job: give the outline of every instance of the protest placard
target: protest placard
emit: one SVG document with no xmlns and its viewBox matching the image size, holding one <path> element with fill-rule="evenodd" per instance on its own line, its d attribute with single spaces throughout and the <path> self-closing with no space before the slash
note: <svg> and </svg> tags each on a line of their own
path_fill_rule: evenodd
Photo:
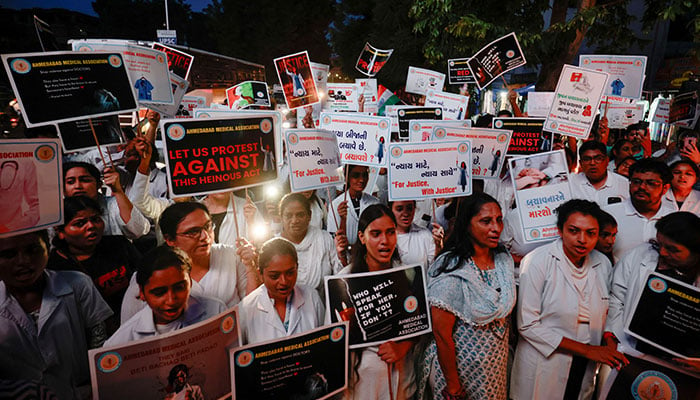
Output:
<svg viewBox="0 0 700 400">
<path fill-rule="evenodd" d="M 646 56 L 600 55 L 579 55 L 579 67 L 605 72 L 610 76 L 604 94 L 605 96 L 618 96 L 637 100 L 641 98 L 645 73 L 647 58 Z"/>
<path fill-rule="evenodd" d="M 358 101 L 359 94 L 358 89 L 358 85 L 345 83 L 327 83 L 326 98 L 325 102 L 326 108 L 332 111 L 358 111 L 359 104 Z"/>
<path fill-rule="evenodd" d="M 0 238 L 43 229 L 63 223 L 63 203 L 62 190 L 63 186 L 60 147 L 58 139 L 4 139 L 0 152 L 0 205 Z"/>
<path fill-rule="evenodd" d="M 320 93 L 325 92 L 325 90 L 327 83 L 329 71 L 329 65 L 314 62 L 310 62 L 310 66 L 313 74 L 315 84 L 318 92 Z"/>
<path fill-rule="evenodd" d="M 522 222 L 523 236 L 527 243 L 550 240 L 558 236 L 555 209 L 561 204 L 572 198 L 569 183 L 568 169 L 564 150 L 555 151 L 513 158 L 509 160 L 511 179 L 513 183 L 518 213 Z"/>
<path fill-rule="evenodd" d="M 182 100 L 189 86 L 189 82 L 186 80 L 174 74 L 170 74 L 170 78 L 174 101 L 172 105 L 162 104 L 149 104 L 149 108 L 160 113 L 163 118 L 171 118 L 176 117 L 182 106 Z"/>
<path fill-rule="evenodd" d="M 219 399 L 231 394 L 228 348 L 238 347 L 240 330 L 236 308 L 232 309 L 207 320 L 179 330 L 113 347 L 93 349 L 88 352 L 94 400 L 120 400 L 132 398 L 155 399 L 187 398 L 192 399 Z M 178 373 L 184 371 L 184 376 Z"/>
<path fill-rule="evenodd" d="M 553 104 L 549 111 L 544 125 L 548 131 L 583 139 L 587 138 L 590 132 L 596 116 L 596 110 L 600 102 L 608 77 L 608 73 L 575 67 L 570 65 L 564 65 L 555 92 Z"/>
<path fill-rule="evenodd" d="M 448 120 L 461 120 L 466 118 L 467 111 L 469 100 L 469 96 L 464 96 L 452 93 L 430 90 L 426 91 L 425 106 L 441 107 L 443 119 Z"/>
<path fill-rule="evenodd" d="M 700 115 L 700 104 L 698 101 L 698 92 L 696 91 L 680 94 L 672 98 L 669 111 L 669 123 L 678 126 L 685 127 L 689 129 L 694 129 Z"/>
<path fill-rule="evenodd" d="M 343 176 L 339 169 L 341 167 L 340 156 L 335 133 L 321 130 L 292 130 L 285 130 L 286 147 L 290 171 L 290 181 L 292 192 L 297 192 L 337 185 L 343 181 Z"/>
<path fill-rule="evenodd" d="M 526 64 L 526 60 L 520 46 L 515 33 L 510 33 L 488 44 L 481 49 L 472 57 L 467 62 L 477 85 L 481 89 L 487 86 L 497 78 L 507 72 Z"/>
<path fill-rule="evenodd" d="M 233 189 L 254 186 L 277 179 L 278 139 L 282 116 L 275 112 L 267 112 L 270 114 L 244 113 L 238 115 L 232 115 L 222 118 L 194 119 L 190 120 L 165 119 L 160 121 L 160 128 L 164 135 L 164 149 L 170 193 L 174 197 L 223 192 Z"/>
<path fill-rule="evenodd" d="M 413 266 L 405 266 L 374 272 L 332 275 L 324 277 L 326 305 L 332 323 L 343 321 L 349 321 L 349 345 L 350 349 L 377 345 L 390 340 L 397 341 L 431 332 L 431 325 L 424 274 L 422 264 Z"/>
<path fill-rule="evenodd" d="M 347 388 L 348 346 L 348 322 L 341 322 L 322 327 L 300 334 L 230 350 L 231 383 L 233 398 L 239 400 L 260 400 L 267 399 L 274 400 L 325 399 Z"/>
<path fill-rule="evenodd" d="M 370 77 L 375 76 L 388 60 L 393 52 L 393 49 L 386 50 L 378 49 L 372 46 L 367 42 L 359 56 L 356 65 L 356 69 L 360 72 Z"/>
<path fill-rule="evenodd" d="M 439 198 L 454 197 L 470 195 L 472 191 L 471 144 L 469 140 L 442 142 L 393 143 L 389 146 L 390 154 L 388 173 L 388 195 L 390 201 L 413 200 L 429 198 Z"/>
<path fill-rule="evenodd" d="M 529 117 L 546 117 L 553 103 L 554 99 L 554 92 L 528 92 L 527 97 L 526 112 Z"/>
<path fill-rule="evenodd" d="M 59 123 L 56 128 L 62 144 L 63 149 L 66 153 L 79 151 L 93 149 L 99 144 L 94 140 L 96 136 L 100 146 L 121 144 L 126 143 L 126 139 L 120 127 L 119 117 L 115 115 L 113 116 L 99 117 L 88 120 L 82 120 Z M 91 129 L 90 122 L 93 124 Z"/>
<path fill-rule="evenodd" d="M 413 120 L 442 120 L 443 113 L 442 108 L 438 107 L 401 106 L 393 106 L 396 111 L 397 119 L 399 130 L 399 139 L 404 140 L 408 140 L 410 136 L 409 131 L 409 123 Z"/>
<path fill-rule="evenodd" d="M 282 87 L 286 103 L 289 109 L 294 109 L 299 107 L 316 103 L 320 101 L 316 86 L 314 76 L 310 64 L 308 54 L 305 50 L 304 52 L 297 53 L 274 59 L 277 74 Z"/>
<path fill-rule="evenodd" d="M 439 126 L 442 127 L 467 128 L 471 127 L 471 122 L 470 118 L 465 120 L 451 120 L 447 121 L 443 120 L 409 120 L 409 142 L 424 142 L 432 140 L 434 128 Z"/>
<path fill-rule="evenodd" d="M 605 383 L 599 399 L 616 400 L 645 400 L 650 399 L 667 400 L 698 399 L 698 387 L 700 387 L 700 374 L 693 375 L 688 369 L 684 370 L 673 364 L 655 357 L 645 355 L 641 357 L 626 356 L 630 363 L 619 370 L 613 369 Z"/>
<path fill-rule="evenodd" d="M 508 146 L 510 142 L 512 131 L 506 130 L 482 128 L 467 128 L 438 126 L 433 129 L 432 138 L 433 141 L 440 141 L 449 140 L 449 141 L 466 139 L 470 141 L 472 147 L 471 151 L 472 161 L 472 178 L 485 179 L 500 179 L 500 173 Z"/>
<path fill-rule="evenodd" d="M 386 117 L 368 116 L 352 113 L 331 113 L 321 112 L 321 128 L 332 132 L 336 135 L 342 163 L 347 164 L 374 166 L 386 166 L 386 151 L 387 145 L 390 141 L 390 119 Z"/>
<path fill-rule="evenodd" d="M 355 82 L 358 86 L 359 90 L 359 95 L 364 97 L 364 112 L 366 112 L 374 115 L 378 114 L 378 87 L 376 79 L 356 79 Z"/>
<path fill-rule="evenodd" d="M 1 56 L 12 87 L 22 110 L 22 115 L 27 127 L 31 127 L 133 111 L 137 109 L 135 94 L 121 54 L 117 53 L 95 53 L 52 52 L 46 53 L 7 54 Z"/>
<path fill-rule="evenodd" d="M 448 81 L 451 85 L 475 83 L 476 82 L 469 68 L 468 63 L 469 58 L 458 58 L 456 59 L 450 59 L 447 61 L 448 69 Z"/>
<path fill-rule="evenodd" d="M 650 118 L 651 122 L 661 123 L 668 124 L 669 118 L 670 106 L 671 100 L 665 98 L 657 97 L 652 103 L 650 110 Z"/>
<path fill-rule="evenodd" d="M 512 131 L 511 137 L 507 152 L 508 155 L 520 155 L 533 154 L 551 151 L 553 142 L 553 134 L 543 130 L 544 118 L 511 118 L 501 117 L 493 119 L 493 125 L 495 129 L 503 129 Z"/>
<path fill-rule="evenodd" d="M 167 55 L 168 67 L 170 72 L 187 81 L 193 62 L 194 56 L 179 50 L 163 45 L 164 44 L 154 42 L 152 46 L 155 50 L 163 51 Z"/>
<path fill-rule="evenodd" d="M 150 104 L 173 104 L 174 100 L 170 80 L 166 54 L 154 49 L 131 44 L 125 41 L 104 39 L 86 39 L 72 42 L 73 51 L 84 52 L 100 51 L 105 52 L 120 52 L 123 56 L 125 65 L 129 73 L 138 102 L 146 106 Z"/>
<path fill-rule="evenodd" d="M 652 271 L 646 278 L 644 287 L 634 303 L 630 305 L 634 310 L 630 319 L 626 320 L 625 332 L 641 341 L 648 343 L 677 357 L 686 358 L 700 358 L 700 309 L 698 305 L 700 301 L 700 289 L 667 276 Z"/>
<path fill-rule="evenodd" d="M 408 70 L 407 79 L 405 89 L 406 93 L 411 93 L 425 95 L 428 90 L 442 91 L 443 89 L 446 75 L 435 71 L 410 66 Z"/>
<path fill-rule="evenodd" d="M 175 118 L 194 118 L 195 113 L 196 109 L 206 108 L 206 98 L 202 96 L 189 96 L 185 95 L 182 99 Z"/>
<path fill-rule="evenodd" d="M 230 109 L 237 110 L 247 108 L 251 106 L 262 107 L 269 107 L 271 103 L 269 98 L 268 87 L 265 82 L 251 81 L 245 81 L 229 88 L 226 91 L 227 101 Z"/>
<path fill-rule="evenodd" d="M 618 102 L 609 100 L 607 101 L 601 101 L 600 110 L 601 116 L 607 112 L 608 128 L 613 129 L 623 129 L 630 125 L 644 120 L 644 104 L 634 104 Z"/>
</svg>

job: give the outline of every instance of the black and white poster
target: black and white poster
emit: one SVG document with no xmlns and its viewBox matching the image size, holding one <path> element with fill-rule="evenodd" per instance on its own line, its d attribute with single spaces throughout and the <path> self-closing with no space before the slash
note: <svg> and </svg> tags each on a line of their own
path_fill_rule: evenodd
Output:
<svg viewBox="0 0 700 400">
<path fill-rule="evenodd" d="M 447 63 L 448 67 L 448 83 L 452 85 L 471 84 L 476 82 L 476 81 L 468 65 L 469 58 L 458 58 L 456 59 L 449 59 Z"/>
<path fill-rule="evenodd" d="M 698 376 L 694 376 L 678 367 L 653 357 L 647 356 L 640 358 L 625 355 L 631 363 L 618 371 L 613 369 L 606 382 L 599 399 L 618 400 L 700 400 L 700 380 Z"/>
<path fill-rule="evenodd" d="M 410 135 L 409 132 L 409 122 L 412 120 L 443 120 L 443 112 L 441 107 L 429 107 L 407 106 L 400 106 L 397 112 L 398 123 L 399 127 L 399 139 L 404 140 L 408 140 Z"/>
<path fill-rule="evenodd" d="M 526 60 L 520 47 L 515 33 L 511 33 L 488 44 L 468 60 L 468 64 L 477 85 L 481 89 L 487 86 L 497 78 L 507 72 L 526 64 Z"/>
<path fill-rule="evenodd" d="M 553 135 L 551 132 L 543 131 L 544 118 L 509 118 L 504 117 L 500 118 L 494 118 L 493 123 L 493 128 L 498 129 L 510 130 L 513 132 L 511 136 L 510 143 L 507 150 L 507 155 L 522 155 L 533 154 L 551 151 L 553 142 Z"/>
<path fill-rule="evenodd" d="M 386 50 L 378 49 L 367 43 L 366 43 L 356 62 L 356 69 L 360 72 L 369 77 L 374 77 L 388 60 L 393 52 L 393 49 Z"/>
<path fill-rule="evenodd" d="M 57 124 L 59 136 L 65 153 L 74 152 L 83 150 L 94 149 L 97 145 L 95 138 L 96 136 L 100 146 L 114 145 L 126 143 L 126 139 L 121 129 L 118 116 L 115 115 L 61 123 Z"/>
</svg>

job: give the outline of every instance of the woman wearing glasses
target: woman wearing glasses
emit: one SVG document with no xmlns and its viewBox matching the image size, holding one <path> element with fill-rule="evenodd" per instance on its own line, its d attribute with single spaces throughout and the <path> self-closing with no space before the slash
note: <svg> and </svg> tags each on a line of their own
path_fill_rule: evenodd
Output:
<svg viewBox="0 0 700 400">
<path fill-rule="evenodd" d="M 259 286 L 260 280 L 254 264 L 255 251 L 253 246 L 243 238 L 238 238 L 237 247 L 223 244 L 214 244 L 213 224 L 208 209 L 203 204 L 194 202 L 184 202 L 171 204 L 160 216 L 159 225 L 167 245 L 183 250 L 191 260 L 192 293 L 219 299 L 229 307 L 238 304 L 242 298 Z M 122 323 L 145 306 L 143 302 L 136 299 L 139 287 L 133 277 L 122 307 Z"/>
</svg>

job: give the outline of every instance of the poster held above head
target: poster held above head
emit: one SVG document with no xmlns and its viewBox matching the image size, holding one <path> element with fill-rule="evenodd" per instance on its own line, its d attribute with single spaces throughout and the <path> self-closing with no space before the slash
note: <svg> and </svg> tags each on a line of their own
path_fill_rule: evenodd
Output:
<svg viewBox="0 0 700 400">
<path fill-rule="evenodd" d="M 410 135 L 409 130 L 409 124 L 411 120 L 427 120 L 431 119 L 436 120 L 443 120 L 443 112 L 441 107 L 431 107 L 409 106 L 394 106 L 396 110 L 396 115 L 399 131 L 399 140 L 408 140 Z"/>
<path fill-rule="evenodd" d="M 328 130 L 336 135 L 342 164 L 349 164 L 384 167 L 387 160 L 387 146 L 390 141 L 390 119 L 386 117 L 367 116 L 354 113 L 331 113 L 321 112 L 321 129 Z"/>
<path fill-rule="evenodd" d="M 517 68 L 526 64 L 526 60 L 520 46 L 515 33 L 510 33 L 488 44 L 481 49 L 472 57 L 467 62 L 477 85 L 481 89 L 485 88 L 497 78 L 507 72 Z"/>
<path fill-rule="evenodd" d="M 430 198 L 442 198 L 466 196 L 472 194 L 472 145 L 468 139 L 456 141 L 443 141 L 408 143 L 393 143 L 389 146 L 390 154 L 390 159 L 388 171 L 388 195 L 390 201 L 414 200 Z"/>
<path fill-rule="evenodd" d="M 129 112 L 137 110 L 137 104 L 131 81 L 121 54 L 117 53 L 97 53 L 51 52 L 44 53 L 10 54 L 2 55 L 2 59 L 15 95 L 22 110 L 22 115 L 27 127 L 33 127 L 50 124 Z"/>
<path fill-rule="evenodd" d="M 360 72 L 369 77 L 374 77 L 389 59 L 394 50 L 393 49 L 385 50 L 375 48 L 367 42 L 359 56 L 355 68 Z"/>
<path fill-rule="evenodd" d="M 690 129 L 694 129 L 700 115 L 700 103 L 698 100 L 698 90 L 677 95 L 671 99 L 669 114 L 669 123 L 678 126 L 684 127 Z"/>
<path fill-rule="evenodd" d="M 526 110 L 529 117 L 541 117 L 545 118 L 550 110 L 554 100 L 554 92 L 527 92 L 527 108 Z"/>
<path fill-rule="evenodd" d="M 448 71 L 448 81 L 450 85 L 458 85 L 476 83 L 476 81 L 469 68 L 468 63 L 469 58 L 459 58 L 455 59 L 450 59 L 447 61 Z"/>
<path fill-rule="evenodd" d="M 127 140 L 122 132 L 118 116 L 113 116 L 99 117 L 91 119 L 92 125 L 92 129 L 88 120 L 81 120 L 61 123 L 57 124 L 57 129 L 62 145 L 64 152 L 67 153 L 93 149 L 97 146 L 92 131 L 94 131 L 100 146 L 105 146 L 121 144 L 125 144 Z"/>
<path fill-rule="evenodd" d="M 327 84 L 329 71 L 330 68 L 329 65 L 314 62 L 310 62 L 310 66 L 312 71 L 316 87 L 318 92 L 324 92 Z"/>
<path fill-rule="evenodd" d="M 428 90 L 443 91 L 446 76 L 442 73 L 426 69 L 409 66 L 405 88 L 405 92 L 422 95 L 425 95 Z"/>
<path fill-rule="evenodd" d="M 432 141 L 450 141 L 468 139 L 472 146 L 472 178 L 483 179 L 500 179 L 501 168 L 505 159 L 506 151 L 509 145 L 512 132 L 508 130 L 481 128 L 464 128 L 440 125 L 434 128 L 432 134 Z"/>
<path fill-rule="evenodd" d="M 341 166 L 340 156 L 335 133 L 321 130 L 311 130 L 291 129 L 285 131 L 286 148 L 290 171 L 290 182 L 292 192 L 298 192 L 331 186 L 335 186 L 343 182 L 343 174 L 338 170 Z"/>
<path fill-rule="evenodd" d="M 358 111 L 359 107 L 358 97 L 359 97 L 358 84 L 338 83 L 328 83 L 327 85 L 325 101 L 327 110 L 328 109 L 334 112 L 341 111 L 350 111 L 354 112 Z"/>
<path fill-rule="evenodd" d="M 448 121 L 440 120 L 409 120 L 409 135 L 408 142 L 427 142 L 432 140 L 434 128 L 439 127 L 462 128 L 471 128 L 471 122 L 470 118 L 465 120 L 452 120 Z"/>
<path fill-rule="evenodd" d="M 369 114 L 377 115 L 379 111 L 378 102 L 379 99 L 378 94 L 378 87 L 376 79 L 355 79 L 355 82 L 358 86 L 359 93 L 358 100 L 360 95 L 364 97 L 364 112 L 371 113 Z"/>
<path fill-rule="evenodd" d="M 179 50 L 163 45 L 164 44 L 154 42 L 152 46 L 154 49 L 166 53 L 168 62 L 169 71 L 183 79 L 187 80 L 193 63 L 194 56 Z"/>
<path fill-rule="evenodd" d="M 425 102 L 425 106 L 441 107 L 443 114 L 443 119 L 448 120 L 461 120 L 465 119 L 468 112 L 469 97 L 447 92 L 428 90 L 426 93 Z"/>
<path fill-rule="evenodd" d="M 252 106 L 255 107 L 270 107 L 270 101 L 267 84 L 265 82 L 253 81 L 246 81 L 231 87 L 226 90 L 227 101 L 230 109 L 235 110 L 244 109 Z"/>
<path fill-rule="evenodd" d="M 666 98 L 657 97 L 652 103 L 650 107 L 650 111 L 647 120 L 650 120 L 651 122 L 669 124 L 669 116 L 671 100 Z"/>
<path fill-rule="evenodd" d="M 503 129 L 512 131 L 511 139 L 507 151 L 507 155 L 522 155 L 533 154 L 551 151 L 553 143 L 553 134 L 547 131 L 543 131 L 544 118 L 513 118 L 501 117 L 493 119 L 493 127 L 496 129 Z"/>
<path fill-rule="evenodd" d="M 160 113 L 163 118 L 172 118 L 177 116 L 183 106 L 182 103 L 184 96 L 189 86 L 189 82 L 186 80 L 172 73 L 170 75 L 171 86 L 173 91 L 173 96 L 174 100 L 173 105 L 159 104 L 150 104 L 148 108 Z"/>
<path fill-rule="evenodd" d="M 8 139 L 2 141 L 2 149 L 0 153 L 0 219 L 0 238 L 16 235 L 48 228 L 63 223 L 63 184 L 60 147 L 58 139 Z"/>
<path fill-rule="evenodd" d="M 630 125 L 631 125 L 644 120 L 644 104 L 636 104 L 622 103 L 610 100 L 606 101 L 601 101 L 600 110 L 601 117 L 607 113 L 608 124 L 608 128 L 613 129 L 623 129 Z"/>
<path fill-rule="evenodd" d="M 647 59 L 647 56 L 597 55 L 579 55 L 579 67 L 609 73 L 609 79 L 603 95 L 610 96 L 617 96 L 632 99 L 641 99 Z"/>
<path fill-rule="evenodd" d="M 569 65 L 564 65 L 555 91 L 554 100 L 546 119 L 544 127 L 549 131 L 582 139 L 586 139 L 590 133 L 596 116 L 596 112 L 609 77 L 607 73 L 577 67 Z"/>
<path fill-rule="evenodd" d="M 202 96 L 183 96 L 177 111 L 175 118 L 194 118 L 195 113 L 196 109 L 206 108 L 206 98 Z"/>
<path fill-rule="evenodd" d="M 325 399 L 347 388 L 348 366 L 348 322 L 341 322 L 322 327 L 303 333 L 266 342 L 253 344 L 230 350 L 231 383 L 233 398 L 241 400 L 247 399 L 264 400 L 293 399 Z"/>
<path fill-rule="evenodd" d="M 308 54 L 306 51 L 297 53 L 274 59 L 274 62 L 279 80 L 282 86 L 285 99 L 287 106 L 290 110 L 307 105 L 311 105 L 320 101 L 316 86 L 314 76 L 310 64 Z"/>
</svg>

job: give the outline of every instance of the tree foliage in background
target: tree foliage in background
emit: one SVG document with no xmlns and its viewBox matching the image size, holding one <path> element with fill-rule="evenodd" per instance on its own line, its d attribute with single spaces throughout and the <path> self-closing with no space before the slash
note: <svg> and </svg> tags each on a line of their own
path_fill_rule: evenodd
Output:
<svg viewBox="0 0 700 400">
<path fill-rule="evenodd" d="M 415 0 L 410 8 L 410 16 L 415 19 L 414 31 L 426 37 L 426 42 L 422 50 L 429 63 L 439 64 L 450 58 L 469 57 L 489 42 L 511 32 L 516 33 L 530 66 L 541 64 L 537 85 L 537 90 L 554 90 L 563 64 L 575 62 L 574 58 L 585 41 L 587 45 L 595 46 L 599 54 L 624 54 L 633 44 L 641 44 L 641 39 L 636 37 L 629 27 L 634 18 L 627 13 L 628 0 L 554 0 L 550 6 L 550 0 L 502 0 L 495 2 L 468 0 Z M 645 29 L 650 29 L 659 18 L 673 20 L 680 15 L 697 15 L 700 8 L 697 1 L 679 0 L 645 0 L 646 7 L 642 21 Z M 545 12 L 551 13 L 551 24 L 545 27 Z M 700 23 L 696 23 L 696 33 Z"/>
</svg>

